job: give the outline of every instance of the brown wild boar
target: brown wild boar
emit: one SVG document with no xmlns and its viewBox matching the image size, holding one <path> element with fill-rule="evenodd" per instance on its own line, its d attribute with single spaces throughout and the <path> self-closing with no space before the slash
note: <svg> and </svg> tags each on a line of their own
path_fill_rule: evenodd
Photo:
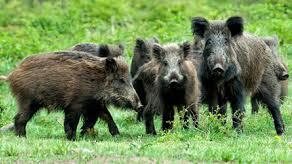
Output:
<svg viewBox="0 0 292 164">
<path fill-rule="evenodd" d="M 224 116 L 226 111 L 222 111 L 227 102 L 231 102 L 233 126 L 238 132 L 242 132 L 242 120 L 244 116 L 245 108 L 245 99 L 248 94 L 260 97 L 262 101 L 268 108 L 273 118 L 276 131 L 278 135 L 283 135 L 285 128 L 279 108 L 279 103 L 278 98 L 280 86 L 273 67 L 273 57 L 270 48 L 259 38 L 251 34 L 245 33 L 243 32 L 244 26 L 242 17 L 233 16 L 224 21 L 219 20 L 210 22 L 204 18 L 200 17 L 193 18 L 192 23 L 192 32 L 198 39 L 202 39 L 204 43 L 203 58 L 201 69 L 201 82 L 204 88 L 210 112 L 216 114 L 221 112 Z"/>
<path fill-rule="evenodd" d="M 184 127 L 187 128 L 188 126 L 188 117 L 191 116 L 195 127 L 199 126 L 198 125 L 198 108 L 200 96 L 200 84 L 197 75 L 196 71 L 196 67 L 193 62 L 188 59 L 191 49 L 189 43 L 186 42 L 182 45 L 172 44 L 161 46 L 157 44 L 154 44 L 153 49 L 153 55 L 156 61 L 157 61 L 158 71 L 155 81 L 155 91 L 153 91 L 155 95 L 151 97 L 144 111 L 145 125 L 147 134 L 156 134 L 156 133 L 153 121 L 153 116 L 156 110 L 161 110 L 162 114 L 162 130 L 167 130 L 172 129 L 173 125 L 174 117 L 174 106 L 177 106 L 180 110 L 183 106 L 187 111 L 183 118 L 184 122 Z M 145 65 L 152 67 L 151 62 Z"/>
<path fill-rule="evenodd" d="M 92 43 L 82 43 L 78 44 L 69 49 L 71 51 L 77 51 L 86 52 L 91 54 L 92 55 L 102 57 L 116 57 L 123 56 L 124 50 L 124 48 L 122 44 L 117 45 L 103 44 L 99 45 Z M 81 134 L 82 135 L 87 134 L 87 132 L 91 132 L 94 131 L 93 127 L 97 120 L 97 116 L 95 116 L 90 119 L 91 123 L 89 121 L 88 124 L 90 124 L 90 125 L 91 129 L 82 129 Z M 5 126 L 1 128 L 0 127 L 0 131 L 5 131 L 14 130 L 14 124 L 9 124 Z M 107 108 L 105 104 L 101 104 L 100 106 L 99 104 L 99 108 L 103 108 L 101 107 Z M 88 54 L 84 53 L 83 55 L 87 55 Z M 106 110 L 107 112 L 107 109 L 103 109 Z M 74 54 L 75 53 L 71 54 L 74 55 Z"/>
<path fill-rule="evenodd" d="M 137 73 L 134 77 L 132 83 L 140 99 L 143 106 L 146 106 L 151 98 L 154 96 L 155 96 L 156 89 L 155 84 L 155 80 L 157 76 L 159 67 L 159 65 L 158 61 L 154 58 L 155 59 L 151 59 L 151 61 L 141 66 Z M 137 119 L 138 121 L 142 121 L 143 117 L 143 110 L 141 110 L 138 112 Z M 157 111 L 156 111 L 156 113 L 162 113 Z"/>
<path fill-rule="evenodd" d="M 145 72 L 144 70 L 139 76 L 139 80 L 135 77 L 140 67 L 141 67 L 145 64 L 151 61 L 153 53 L 153 44 L 157 43 L 159 42 L 157 38 L 154 37 L 148 40 L 144 40 L 137 37 L 135 47 L 134 49 L 134 53 L 131 64 L 131 75 L 133 78 L 133 85 L 143 105 L 147 104 L 148 97 L 149 97 L 152 91 L 151 92 L 151 87 L 153 83 L 155 78 L 153 74 L 155 70 L 155 67 L 154 69 L 150 69 Z M 141 110 L 137 115 L 137 121 L 142 121 L 143 115 L 143 110 Z M 146 82 L 141 82 L 143 81 L 140 77 L 142 76 L 146 78 L 150 78 L 154 77 L 150 82 L 149 80 Z M 144 85 L 142 84 L 140 83 L 144 83 Z"/>
<path fill-rule="evenodd" d="M 12 92 L 16 99 L 18 104 L 18 112 L 14 118 L 15 132 L 17 136 L 25 136 L 26 132 L 25 128 L 27 123 L 40 108 L 46 108 L 49 110 L 56 109 L 63 109 L 65 114 L 64 125 L 64 129 L 69 140 L 76 140 L 76 130 L 81 114 L 84 118 L 83 130 L 93 127 L 97 116 L 107 122 L 111 134 L 115 135 L 119 134 L 118 129 L 113 120 L 109 112 L 104 106 L 109 103 L 118 106 L 139 109 L 141 105 L 140 101 L 130 81 L 130 75 L 128 70 L 128 66 L 124 60 L 120 58 L 100 58 L 84 52 L 69 52 L 63 51 L 28 57 L 22 61 L 16 69 L 10 73 L 6 80 L 9 84 Z"/>
<path fill-rule="evenodd" d="M 282 57 L 279 55 L 278 50 L 278 40 L 277 36 L 272 36 L 274 37 L 266 37 L 262 38 L 264 42 L 268 45 L 272 52 L 274 59 L 274 69 L 276 76 L 277 77 L 281 87 L 280 89 L 280 93 L 279 97 L 281 100 L 282 103 L 288 94 L 288 79 L 289 75 L 288 73 L 288 69 L 287 65 L 283 62 Z M 259 104 L 260 101 L 261 103 L 261 99 L 255 96 L 254 96 L 252 97 L 251 98 L 252 110 L 252 114 L 254 114 L 258 112 Z"/>
<path fill-rule="evenodd" d="M 100 44 L 100 45 L 92 43 L 79 43 L 68 50 L 74 51 L 78 51 L 90 53 L 92 55 L 102 57 L 115 57 L 124 56 L 124 46 L 121 44 L 116 45 L 110 44 Z M 94 118 L 96 119 L 91 119 L 91 124 L 92 129 L 84 129 L 81 131 L 81 135 L 83 135 L 87 133 L 88 132 L 94 131 L 93 127 L 96 121 L 97 121 L 97 117 Z M 106 108 L 103 110 L 107 110 L 107 108 L 105 104 L 101 104 L 100 107 L 101 109 L 101 107 Z"/>
</svg>

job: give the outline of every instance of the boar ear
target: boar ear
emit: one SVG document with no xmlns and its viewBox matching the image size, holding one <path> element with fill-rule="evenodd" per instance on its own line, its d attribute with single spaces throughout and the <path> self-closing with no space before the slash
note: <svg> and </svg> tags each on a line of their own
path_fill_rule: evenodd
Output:
<svg viewBox="0 0 292 164">
<path fill-rule="evenodd" d="M 153 42 L 155 43 L 159 43 L 159 39 L 156 37 L 152 37 Z"/>
<path fill-rule="evenodd" d="M 195 35 L 199 36 L 203 38 L 206 30 L 208 29 L 209 25 L 209 23 L 205 18 L 201 17 L 196 17 L 192 18 L 192 23 L 191 21 L 192 25 L 191 26 L 193 35 Z"/>
<path fill-rule="evenodd" d="M 266 46 L 267 44 L 269 48 L 277 47 L 278 45 L 278 40 L 277 36 L 272 36 L 274 37 L 266 37 L 262 38 L 263 40 L 266 44 Z"/>
<path fill-rule="evenodd" d="M 185 42 L 181 45 L 180 46 L 183 51 L 183 54 L 185 58 L 189 55 L 191 51 L 191 47 L 190 43 L 186 41 L 187 42 Z"/>
<path fill-rule="evenodd" d="M 140 50 L 138 51 L 143 52 L 147 51 L 146 45 L 144 40 L 140 38 L 137 38 L 136 41 L 135 49 Z M 145 53 L 140 53 L 141 55 Z"/>
<path fill-rule="evenodd" d="M 154 44 L 153 47 L 153 54 L 154 58 L 158 59 L 156 60 L 161 60 L 165 54 L 165 53 L 162 47 L 158 44 Z"/>
<path fill-rule="evenodd" d="M 123 44 L 119 44 L 118 46 L 120 50 L 120 56 L 124 56 L 124 54 L 125 46 Z"/>
<path fill-rule="evenodd" d="M 234 16 L 229 18 L 228 19 L 226 22 L 226 24 L 231 33 L 231 36 L 242 35 L 244 29 L 244 25 L 243 25 L 244 23 L 243 18 L 238 16 Z"/>
<path fill-rule="evenodd" d="M 117 72 L 118 68 L 116 61 L 116 60 L 111 57 L 107 57 L 105 61 L 105 68 L 106 72 L 110 73 L 114 73 Z"/>
<path fill-rule="evenodd" d="M 100 57 L 108 57 L 110 53 L 108 45 L 104 44 L 101 44 L 99 47 L 99 53 Z"/>
<path fill-rule="evenodd" d="M 123 52 L 124 52 L 125 46 L 122 44 L 118 44 L 118 46 L 122 51 Z"/>
</svg>

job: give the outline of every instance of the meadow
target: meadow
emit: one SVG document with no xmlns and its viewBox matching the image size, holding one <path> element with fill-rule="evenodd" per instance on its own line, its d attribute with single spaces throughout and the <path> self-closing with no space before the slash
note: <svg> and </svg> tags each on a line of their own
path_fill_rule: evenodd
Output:
<svg viewBox="0 0 292 164">
<path fill-rule="evenodd" d="M 207 0 L 174 0 L 170 1 L 164 0 L 147 1 L 123 0 L 118 1 L 114 0 L 67 0 L 0 0 L 0 75 L 7 75 L 25 57 L 29 55 L 66 49 L 79 42 L 110 43 L 123 43 L 126 47 L 126 58 L 130 64 L 136 37 L 149 38 L 155 35 L 162 43 L 192 41 L 193 37 L 191 32 L 190 21 L 193 16 L 203 16 L 211 20 L 227 18 L 234 15 L 239 15 L 245 18 L 245 30 L 260 36 L 278 35 L 280 41 L 279 50 L 289 67 L 290 76 L 292 72 L 292 32 L 292 3 L 288 0 L 237 0 L 233 1 L 221 0 L 217 1 Z M 0 132 L 0 163 L 19 162 L 61 162 L 126 163 L 130 162 L 139 163 L 145 162 L 152 163 L 223 162 L 260 163 L 267 162 L 288 163 L 292 162 L 292 84 L 290 80 L 289 95 L 281 107 L 283 118 L 286 125 L 286 132 L 284 136 L 276 136 L 273 121 L 264 106 L 257 115 L 251 115 L 251 107 L 248 98 L 246 108 L 246 116 L 244 120 L 244 132 L 239 135 L 231 128 L 230 108 L 228 108 L 228 121 L 226 126 L 222 126 L 216 118 L 208 115 L 206 106 L 200 107 L 200 127 L 196 129 L 183 130 L 178 118 L 176 117 L 174 130 L 169 133 L 159 132 L 157 136 L 146 135 L 143 123 L 135 122 L 136 114 L 133 110 L 110 107 L 110 111 L 122 135 L 115 137 L 111 136 L 104 122 L 98 121 L 95 127 L 96 132 L 90 136 L 82 137 L 78 134 L 77 141 L 73 142 L 66 140 L 63 125 L 64 114 L 60 112 L 49 113 L 43 109 L 27 124 L 27 138 L 18 138 L 11 132 Z M 0 81 L 0 127 L 12 122 L 17 109 L 16 103 L 6 83 Z M 157 117 L 155 121 L 156 129 L 160 129 L 161 119 Z"/>
</svg>

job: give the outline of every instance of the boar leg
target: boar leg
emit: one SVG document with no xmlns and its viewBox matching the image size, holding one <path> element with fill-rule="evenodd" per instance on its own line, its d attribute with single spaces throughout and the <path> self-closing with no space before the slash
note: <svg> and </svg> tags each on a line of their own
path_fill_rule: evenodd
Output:
<svg viewBox="0 0 292 164">
<path fill-rule="evenodd" d="M 136 119 L 139 123 L 140 122 L 143 120 L 143 110 L 140 110 L 137 114 Z"/>
<path fill-rule="evenodd" d="M 233 128 L 235 128 L 239 133 L 242 132 L 242 120 L 244 116 L 245 109 L 244 105 L 245 101 L 245 96 L 246 96 L 244 88 L 240 81 L 237 79 L 235 79 L 231 81 L 227 86 L 229 86 L 228 88 L 228 92 L 227 92 L 231 105 L 232 110 L 232 114 Z"/>
<path fill-rule="evenodd" d="M 252 108 L 252 114 L 254 114 L 258 113 L 259 105 L 258 99 L 257 96 L 252 96 L 251 100 Z"/>
<path fill-rule="evenodd" d="M 40 107 L 36 101 L 26 100 L 21 100 L 18 105 L 19 105 L 19 110 L 15 117 L 14 116 L 15 132 L 17 136 L 26 136 L 26 127 L 27 123 L 33 116 L 38 110 Z"/>
<path fill-rule="evenodd" d="M 197 104 L 192 104 L 189 110 L 190 110 L 190 115 L 192 116 L 193 124 L 195 128 L 198 128 L 199 122 L 199 115 L 197 107 Z"/>
<path fill-rule="evenodd" d="M 220 95 L 222 96 L 218 96 L 218 102 L 219 108 L 217 113 L 215 114 L 217 114 L 217 118 L 221 121 L 222 121 L 223 126 L 224 125 L 226 124 L 226 120 L 227 114 L 226 116 L 227 108 L 227 102 L 224 97 L 224 95 Z"/>
<path fill-rule="evenodd" d="M 110 113 L 104 103 L 103 104 L 102 102 L 101 107 L 98 111 L 98 116 L 108 124 L 109 131 L 113 137 L 114 136 L 120 134 L 118 128 L 113 119 Z"/>
<path fill-rule="evenodd" d="M 91 128 L 92 129 L 94 130 L 94 126 L 96 123 L 98 116 L 98 110 L 95 110 L 96 106 L 96 103 L 93 104 L 95 105 L 92 105 L 86 108 L 85 112 L 83 113 L 84 121 L 81 132 L 81 135 L 84 135 L 90 132 Z"/>
<path fill-rule="evenodd" d="M 184 110 L 183 114 L 184 115 L 180 115 L 180 120 L 182 124 L 184 129 L 188 129 L 189 127 L 189 116 L 190 114 L 188 110 L 186 108 L 186 110 L 183 109 L 185 108 L 181 106 L 178 106 L 177 108 L 178 112 L 179 112 L 183 111 Z"/>
<path fill-rule="evenodd" d="M 145 122 L 146 134 L 151 134 L 156 135 L 156 131 L 155 129 L 153 117 L 154 115 L 153 111 L 149 108 L 149 105 L 147 105 L 145 109 L 143 114 L 144 116 Z"/>
<path fill-rule="evenodd" d="M 81 114 L 81 106 L 79 105 L 74 105 L 76 106 L 72 106 L 66 109 L 65 110 L 64 128 L 66 135 L 67 139 L 70 140 L 76 140 L 76 131 L 77 127 Z"/>
<path fill-rule="evenodd" d="M 271 90 L 265 87 L 263 86 L 265 85 L 261 85 L 260 92 L 258 95 L 260 96 L 261 100 L 267 107 L 270 113 L 271 114 L 274 121 L 274 125 L 277 133 L 278 135 L 282 135 L 283 134 L 285 130 L 285 126 L 283 121 L 279 107 L 280 105 L 277 99 L 272 95 Z"/>
<path fill-rule="evenodd" d="M 173 128 L 174 116 L 174 110 L 173 106 L 169 105 L 166 105 L 163 111 L 162 118 L 162 130 L 165 131 L 169 130 Z"/>
<path fill-rule="evenodd" d="M 143 106 L 146 106 L 147 105 L 146 100 L 146 93 L 144 89 L 144 87 L 142 81 L 138 79 L 139 77 L 139 76 L 133 80 L 133 86 L 136 91 L 136 92 L 138 95 Z M 142 110 L 138 112 L 137 115 L 136 119 L 139 123 L 140 122 L 143 120 L 143 110 Z"/>
<path fill-rule="evenodd" d="M 215 88 L 210 88 L 207 92 L 207 98 L 206 96 L 208 104 L 208 109 L 210 113 L 215 115 L 217 112 L 218 100 L 217 89 Z"/>
</svg>

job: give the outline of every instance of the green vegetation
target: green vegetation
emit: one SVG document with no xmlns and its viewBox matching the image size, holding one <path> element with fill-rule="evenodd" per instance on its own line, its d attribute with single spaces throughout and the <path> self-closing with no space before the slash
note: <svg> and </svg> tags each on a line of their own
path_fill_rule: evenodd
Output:
<svg viewBox="0 0 292 164">
<path fill-rule="evenodd" d="M 124 43 L 127 48 L 126 54 L 130 63 L 134 42 L 137 37 L 148 38 L 156 35 L 163 43 L 170 42 L 180 42 L 193 39 L 190 28 L 190 17 L 195 16 L 202 16 L 212 19 L 224 19 L 233 15 L 240 15 L 244 17 L 246 23 L 245 30 L 263 36 L 277 34 L 280 39 L 280 50 L 289 65 L 292 58 L 292 4 L 287 0 L 268 0 L 224 1 L 198 0 L 194 1 L 188 0 L 171 1 L 163 0 L 158 1 L 110 0 L 67 1 L 45 0 L 41 5 L 38 0 L 27 0 L 23 1 L 13 0 L 0 0 L 0 75 L 8 74 L 21 60 L 28 55 L 65 49 L 77 43 L 84 42 L 109 43 Z M 206 107 L 201 107 L 200 124 L 200 129 L 182 130 L 180 123 L 177 118 L 173 132 L 166 134 L 160 133 L 156 136 L 145 135 L 144 124 L 135 122 L 135 112 L 127 110 L 111 108 L 111 112 L 122 134 L 117 137 L 111 137 L 105 124 L 101 121 L 96 124 L 95 128 L 98 132 L 92 136 L 82 138 L 78 136 L 78 141 L 74 142 L 66 141 L 63 129 L 63 121 L 64 115 L 60 112 L 48 113 L 44 110 L 36 115 L 27 125 L 27 139 L 15 137 L 12 132 L 0 133 L 0 161 L 11 161 L 18 160 L 51 161 L 62 160 L 71 161 L 75 160 L 81 162 L 91 161 L 95 162 L 112 161 L 119 163 L 165 161 L 171 162 L 204 161 L 229 161 L 262 163 L 266 161 L 287 163 L 292 161 L 292 96 L 292 84 L 290 90 L 290 95 L 281 108 L 286 126 L 286 135 L 282 137 L 276 137 L 273 122 L 266 109 L 261 109 L 257 116 L 250 115 L 251 108 L 248 102 L 243 135 L 238 135 L 232 130 L 230 119 L 226 127 L 221 126 L 218 120 L 207 116 Z M 0 114 L 0 127 L 11 122 L 16 112 L 16 106 L 15 101 L 9 91 L 7 84 L 0 82 L 0 106 L 3 110 Z M 155 119 L 157 131 L 160 127 L 160 118 Z"/>
</svg>

